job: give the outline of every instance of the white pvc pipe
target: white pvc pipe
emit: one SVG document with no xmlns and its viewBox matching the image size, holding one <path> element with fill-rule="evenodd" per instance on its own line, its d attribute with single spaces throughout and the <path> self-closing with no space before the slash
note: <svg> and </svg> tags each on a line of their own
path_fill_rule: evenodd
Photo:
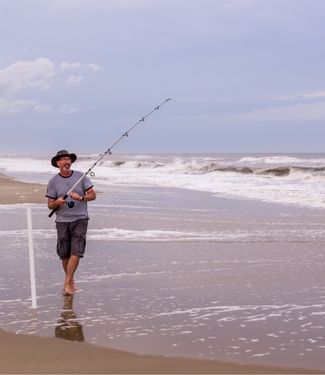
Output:
<svg viewBox="0 0 325 375">
<path fill-rule="evenodd" d="M 36 285 L 35 268 L 34 253 L 33 244 L 32 223 L 32 219 L 31 206 L 27 204 L 27 225 L 28 233 L 29 255 L 30 277 L 31 286 L 31 290 L 32 308 L 37 308 L 36 293 Z"/>
</svg>

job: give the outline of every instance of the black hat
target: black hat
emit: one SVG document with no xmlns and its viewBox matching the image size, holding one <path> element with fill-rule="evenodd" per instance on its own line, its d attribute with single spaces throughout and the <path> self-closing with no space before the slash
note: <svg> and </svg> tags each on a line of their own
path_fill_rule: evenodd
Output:
<svg viewBox="0 0 325 375">
<path fill-rule="evenodd" d="M 54 167 L 58 168 L 57 164 L 56 162 L 62 158 L 64 157 L 68 157 L 70 158 L 72 163 L 73 163 L 76 161 L 77 157 L 77 155 L 73 153 L 70 154 L 67 150 L 61 150 L 57 152 L 56 156 L 55 156 L 51 159 L 51 163 Z"/>
</svg>

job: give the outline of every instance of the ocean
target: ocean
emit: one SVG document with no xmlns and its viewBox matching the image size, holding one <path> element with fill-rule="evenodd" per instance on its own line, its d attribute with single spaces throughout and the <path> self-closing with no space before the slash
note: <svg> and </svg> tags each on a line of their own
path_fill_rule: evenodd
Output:
<svg viewBox="0 0 325 375">
<path fill-rule="evenodd" d="M 94 170 L 95 175 L 93 179 L 94 183 L 112 186 L 139 186 L 177 188 L 208 192 L 220 197 L 258 200 L 267 202 L 285 204 L 303 207 L 325 208 L 324 190 L 325 168 L 325 154 L 174 154 L 138 155 L 114 155 L 102 160 Z M 50 157 L 42 155 L 32 156 L 12 156 L 0 155 L 0 173 L 2 172 L 29 181 L 46 183 L 48 178 L 53 172 L 53 168 L 49 162 Z M 99 155 L 80 155 L 75 166 L 78 170 L 86 171 Z"/>
<path fill-rule="evenodd" d="M 196 357 L 241 362 L 324 369 L 325 337 L 325 289 L 324 284 L 325 246 L 324 198 L 323 187 L 325 154 L 283 154 L 279 155 L 235 154 L 182 155 L 113 155 L 94 169 L 95 175 L 91 177 L 98 194 L 97 201 L 89 203 L 90 217 L 86 255 L 81 262 L 76 278 L 80 290 L 71 300 L 62 296 L 63 273 L 56 255 L 56 236 L 54 218 L 49 218 L 46 203 L 32 205 L 38 304 L 36 311 L 31 308 L 26 221 L 25 205 L 0 205 L 0 235 L 1 247 L 0 284 L 0 327 L 14 332 L 64 338 L 141 353 Z M 48 156 L 1 155 L 0 172 L 24 181 L 46 183 L 56 171 L 50 164 Z M 80 155 L 74 167 L 85 172 L 96 159 L 97 155 Z"/>
</svg>

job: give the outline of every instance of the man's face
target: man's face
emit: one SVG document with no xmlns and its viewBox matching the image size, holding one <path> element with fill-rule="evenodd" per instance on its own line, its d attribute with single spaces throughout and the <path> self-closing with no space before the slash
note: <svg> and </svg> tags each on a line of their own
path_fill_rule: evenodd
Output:
<svg viewBox="0 0 325 375">
<path fill-rule="evenodd" d="M 57 164 L 60 169 L 61 170 L 67 172 L 70 170 L 71 165 L 71 161 L 70 157 L 61 157 L 57 162 Z"/>
</svg>

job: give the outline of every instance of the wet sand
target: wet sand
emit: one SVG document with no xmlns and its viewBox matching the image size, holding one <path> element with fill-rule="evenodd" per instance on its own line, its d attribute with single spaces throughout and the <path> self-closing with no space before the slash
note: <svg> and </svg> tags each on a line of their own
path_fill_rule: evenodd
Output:
<svg viewBox="0 0 325 375">
<path fill-rule="evenodd" d="M 100 347 L 86 343 L 69 342 L 65 340 L 54 338 L 39 337 L 28 335 L 18 335 L 0 330 L 0 373 L 238 373 L 322 373 L 322 371 L 294 368 L 253 365 L 243 365 L 231 362 L 223 362 L 212 360 L 208 360 L 150 355 L 140 355 L 129 352 Z M 24 183 L 2 176 L 0 176 L 0 203 L 4 204 L 19 203 L 45 203 L 44 193 L 45 187 L 41 185 Z"/>
</svg>

